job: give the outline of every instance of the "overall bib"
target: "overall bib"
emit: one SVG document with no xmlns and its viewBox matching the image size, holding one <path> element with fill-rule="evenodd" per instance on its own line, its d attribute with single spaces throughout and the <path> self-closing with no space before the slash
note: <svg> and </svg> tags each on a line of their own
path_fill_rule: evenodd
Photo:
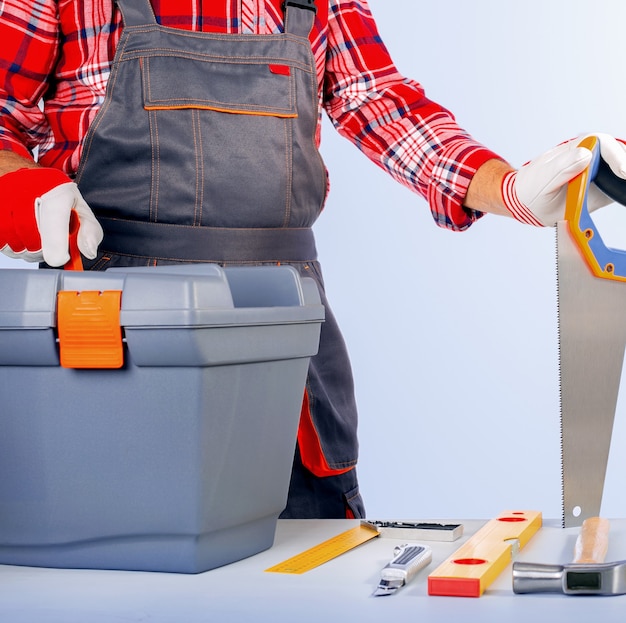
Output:
<svg viewBox="0 0 626 623">
<path fill-rule="evenodd" d="M 326 310 L 319 352 L 311 361 L 303 405 L 287 509 L 282 517 L 329 517 L 364 516 L 354 468 L 357 456 L 357 418 L 351 371 L 345 344 L 326 300 L 311 227 L 323 207 L 327 186 L 326 171 L 315 142 L 318 108 L 317 80 L 314 61 L 308 37 L 315 17 L 314 0 L 286 1 L 285 28 L 283 34 L 261 35 L 192 32 L 158 25 L 149 0 L 117 0 L 125 24 L 110 73 L 105 99 L 85 138 L 76 183 L 106 232 L 96 261 L 84 261 L 87 269 L 186 262 L 213 262 L 222 264 L 292 264 L 303 275 L 316 279 Z"/>
</svg>

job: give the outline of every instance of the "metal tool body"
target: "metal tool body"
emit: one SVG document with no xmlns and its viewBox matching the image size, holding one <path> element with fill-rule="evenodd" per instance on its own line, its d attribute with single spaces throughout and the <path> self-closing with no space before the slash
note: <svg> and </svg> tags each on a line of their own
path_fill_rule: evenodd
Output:
<svg viewBox="0 0 626 623">
<path fill-rule="evenodd" d="M 416 544 L 405 544 L 394 549 L 394 558 L 381 570 L 381 578 L 378 586 L 372 596 L 385 596 L 390 595 L 409 582 L 418 572 L 432 562 L 432 551 L 430 547 Z"/>
<path fill-rule="evenodd" d="M 569 595 L 619 595 L 626 594 L 626 561 L 596 564 L 578 564 L 572 563 L 564 565 L 537 564 L 521 562 L 514 563 L 513 572 L 513 590 L 517 593 L 537 593 L 542 592 L 561 593 Z"/>
<path fill-rule="evenodd" d="M 557 255 L 562 455 L 563 527 L 580 526 L 587 517 L 599 516 L 626 341 L 626 253 L 605 247 L 589 214 L 587 206 L 587 192 L 592 180 L 618 202 L 626 204 L 626 182 L 612 174 L 601 161 L 597 139 L 590 137 L 582 145 L 592 150 L 593 158 L 589 169 L 569 183 L 565 220 L 557 223 Z"/>
<path fill-rule="evenodd" d="M 626 561 L 608 563 L 604 561 L 608 547 L 609 521 L 597 516 L 584 521 L 576 543 L 574 561 L 568 564 L 540 564 L 516 561 L 513 565 L 513 589 L 515 593 L 562 593 L 568 595 L 617 595 L 626 594 Z"/>
<path fill-rule="evenodd" d="M 456 523 L 443 523 L 400 521 L 362 520 L 361 524 L 365 524 L 377 530 L 382 537 L 412 540 L 443 541 L 454 541 L 461 537 L 463 533 L 463 525 Z"/>
</svg>

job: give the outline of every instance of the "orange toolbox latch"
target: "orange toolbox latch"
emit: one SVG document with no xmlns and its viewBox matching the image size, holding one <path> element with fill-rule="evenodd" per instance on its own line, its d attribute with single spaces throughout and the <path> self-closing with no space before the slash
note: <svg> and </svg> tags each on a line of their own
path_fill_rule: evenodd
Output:
<svg viewBox="0 0 626 623">
<path fill-rule="evenodd" d="M 120 320 L 121 298 L 122 292 L 117 290 L 105 291 L 60 291 L 57 295 L 57 326 L 60 351 L 60 365 L 65 368 L 121 368 L 123 364 L 123 341 Z"/>
</svg>

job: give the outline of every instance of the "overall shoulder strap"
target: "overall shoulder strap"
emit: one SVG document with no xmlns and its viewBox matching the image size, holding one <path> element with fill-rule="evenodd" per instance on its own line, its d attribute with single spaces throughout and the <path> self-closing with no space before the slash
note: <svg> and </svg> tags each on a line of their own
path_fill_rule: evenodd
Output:
<svg viewBox="0 0 626 623">
<path fill-rule="evenodd" d="M 285 32 L 304 38 L 308 38 L 314 22 L 317 9 L 315 5 L 315 0 L 287 0 L 284 2 L 285 14 Z"/>
<path fill-rule="evenodd" d="M 122 13 L 124 27 L 152 25 L 156 24 L 156 18 L 150 0 L 114 0 Z"/>
</svg>

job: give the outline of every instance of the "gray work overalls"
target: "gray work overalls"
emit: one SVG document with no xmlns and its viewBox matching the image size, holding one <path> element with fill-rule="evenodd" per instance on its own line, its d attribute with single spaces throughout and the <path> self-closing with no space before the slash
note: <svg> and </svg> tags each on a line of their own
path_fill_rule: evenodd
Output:
<svg viewBox="0 0 626 623">
<path fill-rule="evenodd" d="M 105 236 L 97 259 L 84 265 L 89 269 L 182 262 L 215 262 L 221 264 L 290 264 L 317 281 L 326 309 L 319 352 L 311 361 L 288 502 L 284 517 L 339 517 L 364 515 L 354 468 L 357 456 L 356 413 L 351 372 L 345 345 L 325 298 L 311 227 L 323 207 L 327 185 L 325 168 L 315 142 L 318 108 L 317 76 L 309 38 L 315 15 L 314 0 L 287 1 L 284 34 L 260 35 L 194 32 L 158 26 L 149 0 L 117 0 L 125 24 L 107 86 L 105 99 L 85 139 L 76 182 L 104 228 Z"/>
</svg>

